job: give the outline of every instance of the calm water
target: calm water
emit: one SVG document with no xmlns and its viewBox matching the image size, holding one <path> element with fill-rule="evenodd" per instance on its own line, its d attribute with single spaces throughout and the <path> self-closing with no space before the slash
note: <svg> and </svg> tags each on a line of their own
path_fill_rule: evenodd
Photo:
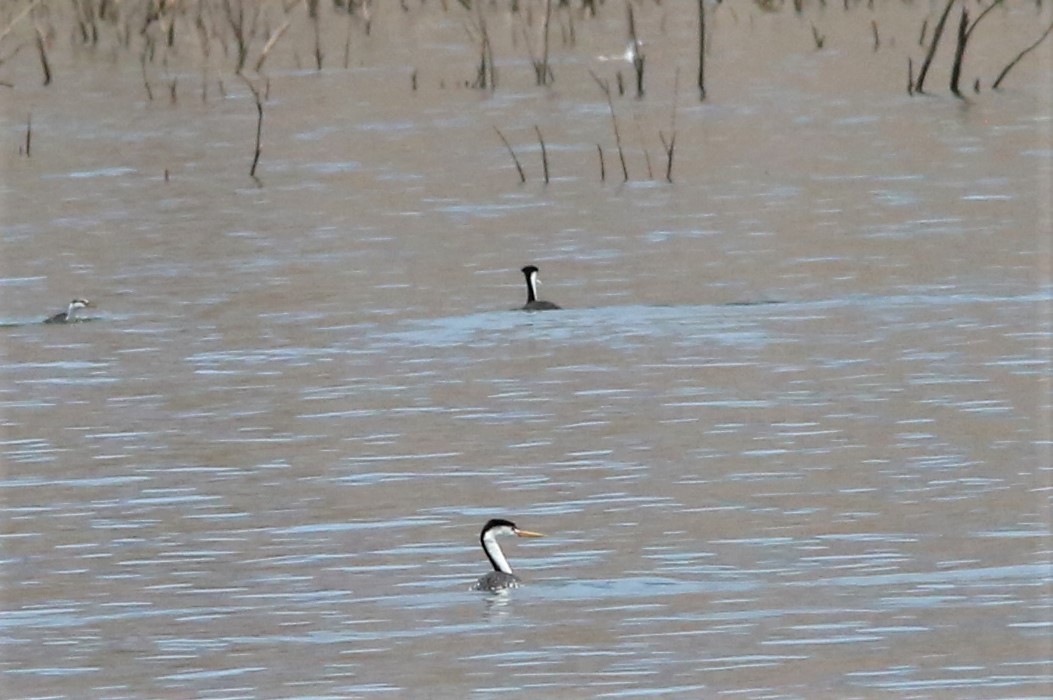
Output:
<svg viewBox="0 0 1053 700">
<path fill-rule="evenodd" d="M 559 44 L 553 89 L 539 90 L 514 26 L 493 13 L 501 81 L 494 96 L 465 88 L 478 56 L 457 11 L 380 9 L 369 39 L 355 24 L 348 71 L 339 66 L 346 20 L 327 27 L 331 61 L 320 75 L 308 70 L 311 36 L 292 34 L 271 59 L 259 187 L 248 178 L 255 106 L 218 55 L 205 102 L 190 51 L 148 71 L 158 93 L 148 102 L 135 54 L 74 51 L 61 33 L 52 54 L 55 83 L 44 89 L 31 46 L 1 68 L 3 109 L 2 416 L 0 668 L 4 697 L 197 698 L 533 697 L 1046 697 L 1053 683 L 1049 384 L 1051 91 L 1051 44 L 1019 67 L 1003 93 L 982 92 L 964 104 L 946 95 L 946 63 L 931 77 L 932 97 L 910 99 L 901 89 L 924 9 L 815 14 L 828 46 L 815 52 L 807 20 L 726 3 L 712 10 L 711 100 L 700 106 L 690 90 L 693 3 L 640 9 L 652 86 L 646 99 L 615 98 L 631 179 L 622 185 L 605 100 L 587 71 L 611 78 L 618 67 L 591 57 L 619 51 L 623 9 L 606 7 L 597 21 L 576 20 L 577 46 Z M 468 591 L 487 565 L 476 539 L 482 523 L 500 515 L 549 536 L 504 546 L 525 587 L 497 597 Z M 674 185 L 647 178 L 665 169 L 657 130 L 668 132 L 674 69 L 681 67 Z M 1028 37 L 1049 21 L 1049 8 L 1018 8 L 989 20 L 988 31 Z M 525 315 L 520 266 L 540 265 L 543 295 L 566 310 Z M 1012 50 L 989 42 L 971 46 L 968 65 L 987 85 Z M 37 323 L 76 295 L 96 301 L 90 322 L 54 327 Z M 544 131 L 554 181 L 543 185 L 534 124 Z M 522 186 L 493 126 L 507 135 L 529 174 Z M 33 157 L 19 158 L 27 112 L 33 111 Z M 882 48 L 872 52 L 870 18 L 881 20 Z M 607 182 L 598 181 L 597 142 L 606 150 Z M 181 99 L 170 105 L 164 80 L 176 76 Z"/>
</svg>

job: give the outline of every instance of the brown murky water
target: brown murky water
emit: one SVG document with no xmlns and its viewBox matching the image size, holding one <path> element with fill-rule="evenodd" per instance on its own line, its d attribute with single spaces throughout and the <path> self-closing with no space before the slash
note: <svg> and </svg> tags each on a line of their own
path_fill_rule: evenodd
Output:
<svg viewBox="0 0 1053 700">
<path fill-rule="evenodd" d="M 692 87 L 695 3 L 637 6 L 648 62 L 648 97 L 614 96 L 631 180 L 622 184 L 606 102 L 587 70 L 609 79 L 626 66 L 594 57 L 621 51 L 625 7 L 607 2 L 596 20 L 575 20 L 576 45 L 554 42 L 555 86 L 537 89 L 517 25 L 503 8 L 488 9 L 500 78 L 495 94 L 468 89 L 478 57 L 461 7 L 379 8 L 369 37 L 354 23 L 347 71 L 340 64 L 346 20 L 326 24 L 330 61 L 321 73 L 309 70 L 311 35 L 295 29 L 270 59 L 260 187 L 248 178 L 255 108 L 220 53 L 205 102 L 190 46 L 167 67 L 148 66 L 156 98 L 147 100 L 135 51 L 72 49 L 66 33 L 53 40 L 54 84 L 44 89 L 31 45 L 1 67 L 3 111 L 2 414 L 3 605 L 0 614 L 0 660 L 4 697 L 702 697 L 1044 697 L 1051 693 L 1050 443 L 1050 186 L 1053 43 L 1022 62 L 999 94 L 985 89 L 1002 65 L 1050 21 L 1050 6 L 1019 3 L 984 20 L 965 66 L 984 85 L 965 103 L 946 94 L 947 56 L 934 66 L 930 96 L 910 98 L 902 90 L 926 7 L 766 12 L 735 2 L 710 7 L 709 101 L 699 105 Z M 549 535 L 505 546 L 526 586 L 501 597 L 467 590 L 486 567 L 476 536 L 493 515 Z M 540 265 L 544 294 L 566 310 L 524 315 L 520 265 Z M 51 327 L 36 322 L 76 295 L 97 301 L 91 322 Z M 669 135 L 674 73 L 680 67 L 674 184 L 664 183 L 659 128 Z M 522 186 L 493 126 L 506 134 L 528 171 Z M 545 136 L 553 182 L 543 185 L 534 124 Z M 17 155 L 32 111 L 32 157 Z M 607 182 L 598 181 L 597 142 L 606 152 Z M 179 102 L 170 105 L 164 80 L 178 77 Z M 883 32 L 880 49 L 871 47 L 872 18 Z M 816 52 L 810 23 L 827 37 Z"/>
</svg>

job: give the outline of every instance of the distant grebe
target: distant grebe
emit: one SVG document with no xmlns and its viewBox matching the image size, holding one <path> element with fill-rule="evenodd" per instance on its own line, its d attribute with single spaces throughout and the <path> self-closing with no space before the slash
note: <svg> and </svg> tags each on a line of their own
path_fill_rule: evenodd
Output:
<svg viewBox="0 0 1053 700">
<path fill-rule="evenodd" d="M 557 310 L 562 308 L 552 302 L 537 299 L 537 287 L 539 282 L 538 275 L 539 269 L 533 265 L 527 265 L 521 270 L 525 277 L 527 286 L 527 301 L 522 310 L 532 311 L 543 310 Z"/>
<path fill-rule="evenodd" d="M 539 533 L 518 529 L 514 523 L 503 519 L 492 519 L 484 525 L 480 535 L 481 545 L 494 570 L 480 578 L 474 586 L 473 590 L 494 592 L 520 586 L 520 580 L 513 572 L 496 539 L 497 535 L 512 535 L 535 538 L 545 536 Z"/>
<path fill-rule="evenodd" d="M 67 309 L 52 316 L 44 320 L 44 323 L 53 324 L 59 324 L 70 323 L 78 320 L 75 313 L 81 309 L 91 307 L 93 303 L 88 300 L 79 298 L 75 298 L 69 304 Z"/>
</svg>

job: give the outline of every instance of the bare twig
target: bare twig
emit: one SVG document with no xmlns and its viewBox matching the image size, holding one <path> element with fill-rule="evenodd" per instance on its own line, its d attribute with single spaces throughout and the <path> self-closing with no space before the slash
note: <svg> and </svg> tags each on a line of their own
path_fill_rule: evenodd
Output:
<svg viewBox="0 0 1053 700">
<path fill-rule="evenodd" d="M 1035 48 L 1053 32 L 1053 23 L 1051 23 L 1037 40 L 1019 53 L 1000 73 L 992 85 L 992 89 L 999 89 L 999 86 L 1010 71 L 1016 64 Z"/>
<path fill-rule="evenodd" d="M 666 181 L 672 184 L 672 171 L 676 137 L 676 124 L 678 97 L 679 66 L 674 74 L 674 86 L 673 101 L 670 122 L 670 136 L 668 140 L 660 129 L 659 136 L 667 156 L 666 175 Z"/>
<path fill-rule="evenodd" d="M 22 19 L 26 17 L 41 0 L 33 0 L 29 4 L 20 11 L 8 24 L 0 34 L 0 40 L 4 39 Z"/>
<path fill-rule="evenodd" d="M 948 0 L 947 4 L 944 9 L 934 29 L 933 36 L 925 58 L 920 68 L 917 79 L 914 85 L 914 91 L 919 94 L 924 94 L 924 83 L 930 66 L 940 39 L 942 35 L 946 21 L 953 6 L 956 0 Z"/>
<path fill-rule="evenodd" d="M 255 101 L 258 116 L 257 121 L 255 141 L 254 155 L 249 174 L 251 177 L 259 182 L 256 176 L 256 172 L 261 153 L 261 141 L 263 117 L 263 106 L 260 93 L 256 86 L 246 77 L 242 74 L 238 74 L 241 79 L 249 88 Z"/>
<path fill-rule="evenodd" d="M 284 23 L 277 29 L 273 32 L 264 45 L 254 67 L 254 70 L 257 74 L 266 60 L 271 50 L 288 29 L 292 20 L 286 19 Z"/>
<path fill-rule="evenodd" d="M 698 84 L 700 101 L 704 101 L 706 96 L 705 82 L 704 77 L 705 53 L 705 35 L 706 31 L 705 4 L 706 0 L 699 0 L 699 43 Z"/>
<path fill-rule="evenodd" d="M 543 169 L 543 174 L 545 183 L 548 184 L 550 180 L 546 146 L 539 127 L 535 124 L 535 129 L 539 142 L 541 150 Z"/>
<path fill-rule="evenodd" d="M 36 25 L 36 44 L 38 51 L 42 69 L 44 76 L 42 85 L 46 86 L 50 84 L 52 79 L 52 75 L 46 51 L 44 35 L 40 27 Z"/>
<path fill-rule="evenodd" d="M 820 33 L 814 23 L 811 23 L 811 29 L 812 33 L 814 42 L 817 50 L 821 50 L 825 43 L 825 36 Z"/>
<path fill-rule="evenodd" d="M 31 113 L 27 113 L 27 119 L 25 140 L 24 153 L 27 158 L 31 156 L 32 127 L 31 122 Z"/>
<path fill-rule="evenodd" d="M 954 58 L 952 65 L 950 81 L 950 90 L 957 98 L 962 98 L 959 87 L 959 83 L 963 58 L 968 37 L 969 17 L 967 9 L 963 7 L 961 13 L 956 42 Z"/>
<path fill-rule="evenodd" d="M 549 31 L 551 16 L 551 10 L 552 0 L 545 0 L 545 13 L 542 32 L 542 53 L 540 65 L 535 64 L 536 77 L 538 85 L 548 85 L 550 72 L 549 65 Z"/>
<path fill-rule="evenodd" d="M 626 161 L 621 141 L 618 123 L 614 109 L 613 104 L 610 86 L 608 82 L 601 80 L 594 72 L 590 70 L 590 74 L 594 80 L 606 96 L 612 121 L 613 129 L 624 179 L 625 182 L 629 180 Z"/>
<path fill-rule="evenodd" d="M 603 151 L 601 146 L 598 142 L 596 145 L 598 153 L 599 161 L 601 183 L 605 181 L 606 177 L 605 163 Z"/>
<path fill-rule="evenodd" d="M 507 140 L 497 127 L 495 125 L 494 128 L 499 137 L 509 152 L 511 156 L 520 177 L 521 184 L 525 183 L 526 181 L 525 175 L 522 167 L 511 146 Z"/>
<path fill-rule="evenodd" d="M 643 85 L 645 62 L 645 58 L 641 51 L 641 45 L 638 38 L 635 26 L 635 21 L 633 9 L 631 3 L 627 0 L 628 22 L 629 36 L 632 46 L 632 63 L 636 76 L 637 98 L 641 98 L 645 95 Z"/>
<path fill-rule="evenodd" d="M 146 67 L 148 56 L 147 50 L 144 48 L 140 56 L 141 73 L 145 90 L 146 90 L 148 101 L 153 101 L 154 97 L 148 78 Z"/>
</svg>

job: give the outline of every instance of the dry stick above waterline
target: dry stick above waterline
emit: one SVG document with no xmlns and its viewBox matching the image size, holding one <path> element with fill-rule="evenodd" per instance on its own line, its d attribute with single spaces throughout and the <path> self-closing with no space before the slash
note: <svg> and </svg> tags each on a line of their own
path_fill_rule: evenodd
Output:
<svg viewBox="0 0 1053 700">
<path fill-rule="evenodd" d="M 535 124 L 535 129 L 540 146 L 542 159 L 544 183 L 548 185 L 550 180 L 546 146 L 539 127 Z"/>
<path fill-rule="evenodd" d="M 496 132 L 510 154 L 512 158 L 519 175 L 521 184 L 526 182 L 525 174 L 523 169 L 510 144 L 504 136 L 496 126 L 493 126 Z"/>
<path fill-rule="evenodd" d="M 970 25 L 967 9 L 963 8 L 958 30 L 957 40 L 950 82 L 950 90 L 957 97 L 962 98 L 959 88 L 962 64 L 967 43 L 969 38 L 976 27 L 992 10 L 1002 4 L 1004 0 L 995 0 L 988 7 L 984 9 Z"/>
<path fill-rule="evenodd" d="M 992 89 L 998 90 L 1002 82 L 1013 67 L 1022 59 L 1035 48 L 1053 32 L 1053 23 L 1051 23 L 1037 40 L 1019 53 L 1000 73 L 992 85 Z"/>
<path fill-rule="evenodd" d="M 605 95 L 607 100 L 612 121 L 615 139 L 623 174 L 624 181 L 627 182 L 629 179 L 626 162 L 620 136 L 620 132 L 616 115 L 614 110 L 610 87 L 609 83 L 600 79 L 591 69 L 589 73 Z"/>
<path fill-rule="evenodd" d="M 36 26 L 36 44 L 38 51 L 42 69 L 44 76 L 42 85 L 46 86 L 50 84 L 52 80 L 52 74 L 46 51 L 45 41 L 43 32 L 39 26 Z"/>
<path fill-rule="evenodd" d="M 256 172 L 261 153 L 261 142 L 263 115 L 263 108 L 261 96 L 257 88 L 247 77 L 242 74 L 237 75 L 247 85 L 250 90 L 255 102 L 257 111 L 257 120 L 255 140 L 254 155 L 249 174 L 259 184 Z"/>
<path fill-rule="evenodd" d="M 628 18 L 628 26 L 629 36 L 632 46 L 632 63 L 636 77 L 637 99 L 644 97 L 644 91 L 643 82 L 644 78 L 645 58 L 641 52 L 641 46 L 636 32 L 635 21 L 632 5 L 627 2 Z"/>
<path fill-rule="evenodd" d="M 700 101 L 704 101 L 706 96 L 706 92 L 704 76 L 705 54 L 705 35 L 706 31 L 705 10 L 705 0 L 699 0 L 699 46 L 698 79 L 699 96 Z"/>
<path fill-rule="evenodd" d="M 935 53 L 945 25 L 950 12 L 956 0 L 949 0 L 941 15 L 934 30 L 931 42 L 925 58 L 921 66 L 913 88 L 915 93 L 920 94 L 924 94 L 924 82 Z"/>
</svg>

